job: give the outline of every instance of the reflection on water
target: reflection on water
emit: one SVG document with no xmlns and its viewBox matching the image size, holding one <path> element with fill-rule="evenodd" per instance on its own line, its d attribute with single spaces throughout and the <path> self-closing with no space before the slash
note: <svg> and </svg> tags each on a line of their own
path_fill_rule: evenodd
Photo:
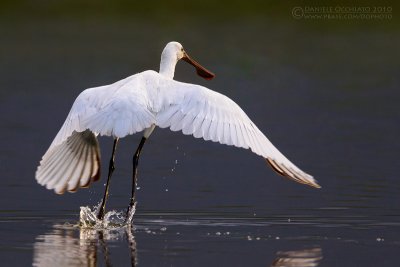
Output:
<svg viewBox="0 0 400 267">
<path fill-rule="evenodd" d="M 33 262 L 33 266 L 55 266 L 59 267 L 68 266 L 111 266 L 118 264 L 129 262 L 131 266 L 138 266 L 138 261 L 137 244 L 135 238 L 135 228 L 131 227 L 124 227 L 108 229 L 95 229 L 81 228 L 76 225 L 66 224 L 55 224 L 52 230 L 45 234 L 37 236 L 34 243 Z M 313 267 L 318 266 L 323 257 L 321 247 L 313 247 L 313 248 L 285 251 L 279 251 L 275 253 L 276 259 L 265 258 L 266 265 L 284 267 Z M 122 259 L 114 254 L 112 258 L 110 248 L 116 246 L 121 250 L 128 249 L 130 256 Z M 231 243 L 239 237 L 232 235 L 224 235 L 226 240 Z M 243 248 L 247 242 L 254 242 L 249 239 L 243 239 L 240 243 Z M 154 232 L 150 231 L 145 228 L 146 232 L 151 232 L 155 240 Z M 209 237 L 209 241 L 212 241 L 213 237 Z"/>
<path fill-rule="evenodd" d="M 397 266 L 400 243 L 400 187 L 397 163 L 400 97 L 397 53 L 400 36 L 398 27 L 381 31 L 373 26 L 386 27 L 384 21 L 350 21 L 340 24 L 344 27 L 331 31 L 317 21 L 302 22 L 292 18 L 289 5 L 282 20 L 232 16 L 233 20 L 204 21 L 184 20 L 171 26 L 151 20 L 106 18 L 96 13 L 96 19 L 83 20 L 70 16 L 54 20 L 22 18 L 12 22 L 2 17 L 0 44 L 3 52 L 0 64 L 0 102 L 2 130 L 0 161 L 1 179 L 0 194 L 4 200 L 0 209 L 0 265 L 15 266 L 30 266 L 33 257 L 35 266 L 54 266 L 129 265 L 131 251 L 133 266 L 136 262 L 135 239 L 138 244 L 139 265 L 149 266 L 204 265 L 267 266 L 310 262 L 328 266 L 358 266 Z M 85 230 L 52 225 L 78 219 L 78 206 L 94 204 L 104 193 L 103 183 L 94 184 L 89 190 L 58 197 L 37 185 L 33 177 L 38 161 L 61 125 L 75 98 L 84 88 L 110 83 L 142 70 L 158 68 L 160 49 L 171 39 L 176 39 L 218 75 L 212 82 L 201 81 L 186 64 L 177 65 L 176 80 L 202 84 L 227 95 L 240 104 L 256 124 L 291 160 L 317 177 L 323 184 L 323 190 L 315 191 L 283 181 L 266 169 L 261 160 L 247 151 L 201 141 L 181 134 L 159 129 L 146 148 L 140 172 L 138 199 L 140 203 L 135 219 L 135 234 L 115 231 Z M 131 184 L 131 157 L 141 135 L 125 138 L 119 151 L 110 208 L 125 207 Z M 312 250 L 321 246 L 324 251 L 323 263 L 319 263 L 318 256 L 300 257 L 289 251 Z M 112 139 L 99 137 L 105 160 L 109 156 Z M 28 253 L 34 247 L 34 257 Z M 175 159 L 182 163 L 176 168 Z"/>
<path fill-rule="evenodd" d="M 281 251 L 277 252 L 277 257 L 273 262 L 272 266 L 277 267 L 313 267 L 318 266 L 323 257 L 322 256 L 322 252 L 321 248 L 314 248 L 310 249 L 291 251 Z"/>
<path fill-rule="evenodd" d="M 50 232 L 43 235 L 40 235 L 36 238 L 34 246 L 33 266 L 96 266 L 103 262 L 105 266 L 112 266 L 111 258 L 109 251 L 108 242 L 123 239 L 127 240 L 127 246 L 130 252 L 130 258 L 131 266 L 136 266 L 137 262 L 137 254 L 133 228 L 128 227 L 110 230 L 88 229 L 81 228 L 78 232 L 75 226 L 54 225 L 54 229 Z"/>
</svg>

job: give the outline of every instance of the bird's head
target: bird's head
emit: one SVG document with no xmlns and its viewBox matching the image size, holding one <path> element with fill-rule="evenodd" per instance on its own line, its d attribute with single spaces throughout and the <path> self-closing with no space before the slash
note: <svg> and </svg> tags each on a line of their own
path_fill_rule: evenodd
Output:
<svg viewBox="0 0 400 267">
<path fill-rule="evenodd" d="M 210 80 L 215 77 L 215 74 L 211 72 L 194 60 L 188 56 L 188 55 L 185 51 L 182 45 L 178 42 L 172 41 L 174 42 L 169 42 L 164 49 L 162 53 L 162 58 L 166 57 L 175 59 L 177 63 L 177 61 L 181 60 L 181 59 L 187 62 L 196 68 L 196 70 L 197 74 L 207 80 Z"/>
</svg>

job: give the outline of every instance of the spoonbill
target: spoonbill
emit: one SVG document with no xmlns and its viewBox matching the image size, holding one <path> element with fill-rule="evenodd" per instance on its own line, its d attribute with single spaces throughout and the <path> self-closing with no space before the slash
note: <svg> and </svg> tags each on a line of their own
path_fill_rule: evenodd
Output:
<svg viewBox="0 0 400 267">
<path fill-rule="evenodd" d="M 100 178 L 100 153 L 97 135 L 113 136 L 114 140 L 109 164 L 107 181 L 103 198 L 97 215 L 99 219 L 103 219 L 109 192 L 109 186 L 114 167 L 115 152 L 120 138 L 143 131 L 143 136 L 133 158 L 132 193 L 127 213 L 128 215 L 135 203 L 135 190 L 137 182 L 137 167 L 142 148 L 156 126 L 163 128 L 169 127 L 172 131 L 181 131 L 186 135 L 247 149 L 264 158 L 269 165 L 279 174 L 293 180 L 317 188 L 321 188 L 314 178 L 297 167 L 282 154 L 266 137 L 235 102 L 226 96 L 202 86 L 173 80 L 176 64 L 181 59 L 194 66 L 198 75 L 208 80 L 216 76 L 187 55 L 180 42 L 169 42 L 162 51 L 159 72 L 148 70 L 131 76 L 109 85 L 86 89 L 77 97 L 63 125 L 40 162 L 36 172 L 36 181 L 48 189 L 52 189 L 58 194 L 62 194 L 66 191 L 74 192 L 80 187 L 86 187 Z"/>
</svg>

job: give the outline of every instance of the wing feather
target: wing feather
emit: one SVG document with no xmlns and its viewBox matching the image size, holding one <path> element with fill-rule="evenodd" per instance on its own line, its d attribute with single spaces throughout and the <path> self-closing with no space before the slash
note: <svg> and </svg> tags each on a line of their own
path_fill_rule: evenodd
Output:
<svg viewBox="0 0 400 267">
<path fill-rule="evenodd" d="M 158 73 L 152 72 L 145 72 L 140 74 L 134 75 L 110 85 L 86 89 L 76 99 L 64 123 L 42 159 L 36 171 L 36 179 L 41 185 L 45 185 L 49 189 L 53 189 L 58 193 L 62 193 L 67 190 L 73 192 L 79 188 L 89 186 L 91 182 L 99 180 L 100 160 L 100 153 L 96 137 L 99 134 L 121 138 L 127 135 L 142 131 L 156 122 L 149 97 L 149 91 L 144 88 L 144 84 L 150 84 L 151 89 L 155 84 L 148 83 Z"/>
<path fill-rule="evenodd" d="M 41 170 L 40 175 L 41 173 L 41 179 L 37 181 L 42 185 L 44 185 L 52 178 L 51 174 L 54 170 L 61 157 L 65 157 L 64 151 L 68 149 L 68 147 L 66 146 L 61 146 L 54 149 L 48 151 L 43 157 L 42 161 L 47 163 L 46 164 L 41 166 Z"/>
<path fill-rule="evenodd" d="M 237 135 L 237 141 L 238 139 L 237 147 L 241 147 L 246 149 L 250 148 L 249 147 L 245 141 L 245 138 L 242 129 L 241 124 L 237 122 L 235 122 L 235 132 L 231 134 Z"/>
<path fill-rule="evenodd" d="M 211 140 L 211 132 L 210 130 L 212 122 L 210 118 L 205 118 L 205 120 L 203 122 L 201 129 L 201 133 L 204 139 L 204 140 L 208 141 Z"/>
<path fill-rule="evenodd" d="M 196 117 L 195 116 L 191 114 L 187 114 L 182 121 L 182 126 L 183 124 L 182 131 L 183 133 L 187 135 L 191 134 L 195 132 L 195 121 Z"/>
<path fill-rule="evenodd" d="M 69 153 L 65 153 L 66 157 L 62 162 L 61 160 L 55 169 L 55 173 L 52 175 L 52 179 L 47 185 L 47 187 L 53 189 L 53 187 L 56 192 L 60 193 L 64 192 L 66 187 L 67 187 L 68 181 L 75 168 L 74 162 L 77 154 L 79 154 L 79 150 L 86 147 L 85 143 L 76 139 L 78 135 L 74 135 L 65 141 L 70 145 L 66 147 L 68 147 L 70 151 Z"/>
<path fill-rule="evenodd" d="M 232 141 L 230 135 L 231 137 L 230 132 L 229 124 L 228 122 L 224 122 L 223 124 L 224 130 L 223 132 L 224 134 L 222 139 L 227 143 L 224 144 L 229 145 L 233 145 Z"/>
<path fill-rule="evenodd" d="M 174 81 L 166 79 L 162 81 L 165 87 L 159 96 L 159 101 L 163 102 L 161 109 L 156 115 L 156 125 L 163 128 L 170 127 L 171 130 L 176 131 L 182 130 L 184 134 L 212 141 L 243 148 L 250 148 L 252 152 L 263 157 L 270 166 L 278 173 L 300 183 L 306 184 L 313 187 L 320 188 L 320 187 L 314 178 L 301 170 L 285 157 L 267 138 L 248 117 L 245 113 L 234 101 L 223 95 L 201 86 Z"/>
<path fill-rule="evenodd" d="M 54 155 L 54 160 L 51 167 L 48 171 L 48 172 L 43 174 L 46 174 L 41 176 L 45 178 L 44 180 L 43 178 L 42 185 L 47 185 L 45 186 L 49 189 L 53 189 L 52 185 L 57 182 L 57 179 L 54 179 L 55 176 L 57 176 L 60 170 L 59 170 L 63 165 L 64 162 L 65 164 L 67 157 L 68 159 L 69 154 L 70 146 L 69 148 L 70 143 L 69 143 L 64 146 L 66 147 L 56 147 L 57 151 L 55 157 Z M 43 164 L 41 164 L 44 168 L 44 170 L 47 164 L 46 161 L 43 161 Z"/>
<path fill-rule="evenodd" d="M 228 145 L 238 146 L 238 133 L 236 133 L 236 129 L 234 124 L 231 121 L 229 124 L 228 122 L 227 133 L 230 138 L 231 143 Z"/>
<path fill-rule="evenodd" d="M 70 179 L 68 182 L 67 190 L 70 192 L 75 192 L 78 187 L 81 176 L 81 171 L 85 163 L 84 154 L 85 150 L 81 148 L 84 144 L 85 143 L 81 143 L 81 145 L 78 149 L 78 153 L 76 153 L 77 156 L 75 157 L 76 163 L 75 161 L 75 166 L 74 170 L 70 175 Z"/>
<path fill-rule="evenodd" d="M 194 137 L 198 138 L 198 137 L 201 137 L 201 135 L 199 136 L 199 135 L 198 131 L 201 130 L 202 123 L 204 122 L 204 118 L 202 118 L 198 116 L 196 116 L 193 121 L 193 133 Z M 189 130 L 188 132 L 190 132 Z"/>
<path fill-rule="evenodd" d="M 36 172 L 36 178 L 39 184 L 46 186 L 49 189 L 54 189 L 55 193 L 62 194 L 67 190 L 70 191 L 75 191 L 79 186 L 82 187 L 97 179 L 98 179 L 100 170 L 100 154 L 98 142 L 96 137 L 89 129 L 82 132 L 74 132 L 62 143 L 48 150 L 44 156 Z"/>
<path fill-rule="evenodd" d="M 121 138 L 127 135 L 142 131 L 151 126 L 154 122 L 155 118 L 149 105 L 149 99 L 148 90 L 143 89 L 143 79 L 151 79 L 152 75 L 157 74 L 154 72 L 134 75 L 126 78 L 113 84 L 86 89 L 77 97 L 63 125 L 53 141 L 50 148 L 58 145 L 65 141 L 74 131 L 78 132 L 82 132 L 88 129 L 95 133 L 102 135 L 111 135 Z"/>
<path fill-rule="evenodd" d="M 93 160 L 90 154 L 90 149 L 87 149 L 86 154 L 86 158 L 85 163 L 86 161 L 85 167 L 83 171 L 81 180 L 80 181 L 80 186 L 84 188 L 88 187 L 88 186 L 90 182 L 90 174 L 92 173 L 93 161 Z"/>
</svg>

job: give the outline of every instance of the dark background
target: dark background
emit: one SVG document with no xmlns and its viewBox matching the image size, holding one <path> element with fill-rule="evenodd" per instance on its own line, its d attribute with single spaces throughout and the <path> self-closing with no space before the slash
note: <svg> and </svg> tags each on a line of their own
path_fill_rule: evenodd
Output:
<svg viewBox="0 0 400 267">
<path fill-rule="evenodd" d="M 276 3 L 269 1 L 204 1 L 194 2 L 172 1 L 55 1 L 3 1 L 0 5 L 0 114 L 1 118 L 0 189 L 1 200 L 0 213 L 1 255 L 10 264 L 31 265 L 36 246 L 44 235 L 63 237 L 62 233 L 53 233 L 55 225 L 78 221 L 79 206 L 96 205 L 101 199 L 112 141 L 109 137 L 100 137 L 103 164 L 102 179 L 89 189 L 83 189 L 74 194 L 56 195 L 37 184 L 34 175 L 38 163 L 62 124 L 74 100 L 83 89 L 111 83 L 146 69 L 158 70 L 161 51 L 168 41 L 180 41 L 190 55 L 217 75 L 213 81 L 203 81 L 187 63 L 178 62 L 175 79 L 202 85 L 227 95 L 238 103 L 256 124 L 285 155 L 301 168 L 315 176 L 322 186 L 320 191 L 283 179 L 270 170 L 263 159 L 248 151 L 207 142 L 164 129 L 156 129 L 143 151 L 139 172 L 136 243 L 138 263 L 143 266 L 200 264 L 263 265 L 270 264 L 278 251 L 317 248 L 323 250 L 322 266 L 353 266 L 354 262 L 367 266 L 390 266 L 398 262 L 393 252 L 399 249 L 399 192 L 397 155 L 399 148 L 399 47 L 400 43 L 398 10 L 393 2 L 331 3 L 324 5 L 310 2 Z M 297 19 L 292 16 L 293 8 L 308 6 L 377 6 L 392 7 L 392 19 Z M 128 205 L 131 183 L 131 158 L 141 137 L 137 135 L 121 140 L 117 153 L 116 171 L 112 179 L 109 209 L 122 210 Z M 165 236 L 146 234 L 146 227 L 159 229 L 167 225 Z M 115 265 L 127 265 L 125 261 L 116 249 L 111 255 Z M 109 238 L 115 248 L 126 248 L 125 243 Z M 249 245 L 248 236 L 262 238 L 257 245 Z M 228 231 L 233 234 L 219 237 L 215 233 Z M 59 242 L 50 246 L 64 248 Z M 78 240 L 76 228 L 73 240 Z"/>
</svg>

